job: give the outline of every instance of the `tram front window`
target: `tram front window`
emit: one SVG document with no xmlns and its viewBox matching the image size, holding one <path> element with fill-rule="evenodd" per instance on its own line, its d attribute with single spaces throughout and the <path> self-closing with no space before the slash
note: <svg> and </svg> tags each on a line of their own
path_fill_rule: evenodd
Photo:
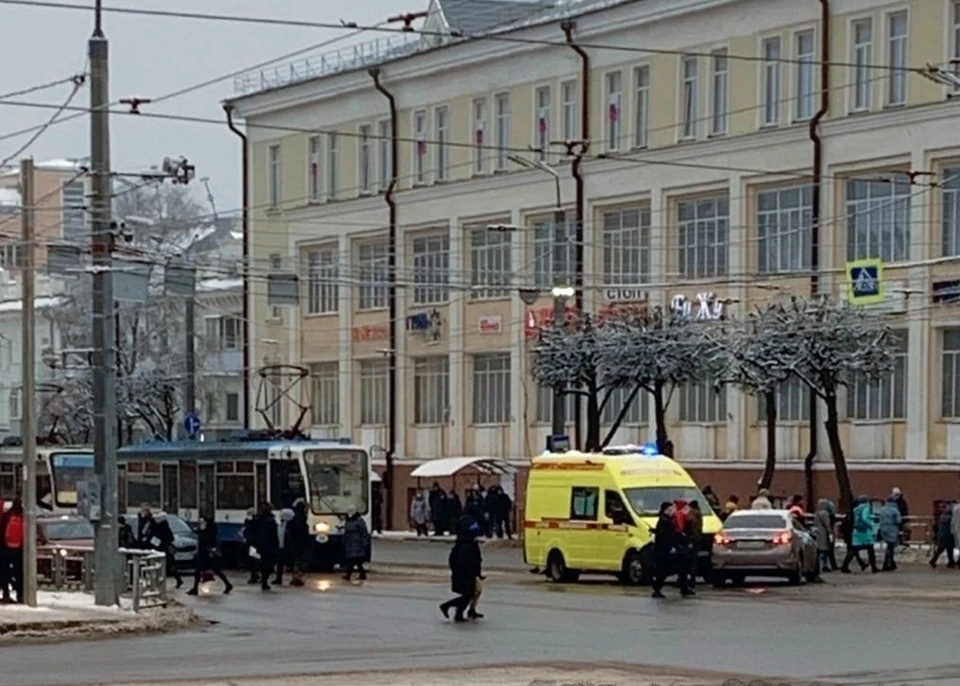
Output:
<svg viewBox="0 0 960 686">
<path fill-rule="evenodd" d="M 331 514 L 344 515 L 352 511 L 364 514 L 368 513 L 369 470 L 367 456 L 363 451 L 337 450 L 311 450 L 304 453 L 304 461 L 310 496 L 310 507 L 314 514 Z"/>
<path fill-rule="evenodd" d="M 298 462 L 291 460 L 271 460 L 269 464 L 270 476 L 270 501 L 274 508 L 289 509 L 293 507 L 294 502 L 298 499 L 306 499 L 306 492 L 303 479 Z"/>
<path fill-rule="evenodd" d="M 78 494 L 78 482 L 94 479 L 94 470 L 93 459 L 92 455 L 58 453 L 52 456 L 51 461 L 55 501 L 58 507 L 72 508 L 77 506 Z"/>
</svg>

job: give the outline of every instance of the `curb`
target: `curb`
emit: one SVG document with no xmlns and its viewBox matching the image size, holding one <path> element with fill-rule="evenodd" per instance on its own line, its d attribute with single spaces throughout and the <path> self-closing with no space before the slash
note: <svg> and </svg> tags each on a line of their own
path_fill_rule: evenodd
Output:
<svg viewBox="0 0 960 686">
<path fill-rule="evenodd" d="M 116 619 L 99 619 L 91 620 L 69 619 L 65 620 L 6 622 L 0 623 L 0 635 L 19 632 L 48 632 L 81 628 L 87 628 L 93 626 L 103 626 L 116 625 L 128 620 Z"/>
</svg>

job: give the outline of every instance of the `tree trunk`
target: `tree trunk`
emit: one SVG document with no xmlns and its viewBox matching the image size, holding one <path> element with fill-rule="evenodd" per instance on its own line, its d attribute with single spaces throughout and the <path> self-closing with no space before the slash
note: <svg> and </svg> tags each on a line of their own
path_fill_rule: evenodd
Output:
<svg viewBox="0 0 960 686">
<path fill-rule="evenodd" d="M 591 380 L 587 385 L 586 408 L 586 436 L 585 447 L 587 452 L 598 452 L 600 449 L 601 420 L 598 395 L 599 395 L 599 390 L 595 381 Z"/>
<path fill-rule="evenodd" d="M 661 455 L 673 458 L 673 446 L 668 437 L 666 425 L 666 406 L 663 393 L 664 385 L 663 381 L 657 381 L 654 386 L 653 398 L 655 406 L 656 440 L 658 451 Z"/>
<path fill-rule="evenodd" d="M 613 424 L 601 444 L 601 448 L 608 446 L 629 410 L 642 387 L 638 384 L 631 392 L 624 402 Z M 609 389 L 608 394 L 612 393 L 614 389 Z"/>
<path fill-rule="evenodd" d="M 766 461 L 762 475 L 758 483 L 758 489 L 770 489 L 774 475 L 776 464 L 776 442 L 777 420 L 777 401 L 775 389 L 764 393 L 766 428 Z"/>
<path fill-rule="evenodd" d="M 825 427 L 829 443 L 840 495 L 840 511 L 849 514 L 852 510 L 854 500 L 852 486 L 846 463 L 839 432 L 839 418 L 836 395 L 828 395 L 825 399 L 827 410 L 827 416 L 825 422 Z"/>
</svg>

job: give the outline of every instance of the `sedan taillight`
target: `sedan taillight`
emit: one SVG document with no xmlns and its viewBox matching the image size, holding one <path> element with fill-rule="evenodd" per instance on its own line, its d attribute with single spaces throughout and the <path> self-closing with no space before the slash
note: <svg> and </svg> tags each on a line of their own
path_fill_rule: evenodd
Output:
<svg viewBox="0 0 960 686">
<path fill-rule="evenodd" d="M 777 534 L 773 537 L 772 541 L 774 545 L 787 545 L 791 543 L 793 536 L 792 532 L 788 531 L 782 531 Z"/>
<path fill-rule="evenodd" d="M 732 541 L 731 539 L 721 532 L 714 535 L 714 544 L 722 546 L 727 546 L 731 545 Z"/>
</svg>

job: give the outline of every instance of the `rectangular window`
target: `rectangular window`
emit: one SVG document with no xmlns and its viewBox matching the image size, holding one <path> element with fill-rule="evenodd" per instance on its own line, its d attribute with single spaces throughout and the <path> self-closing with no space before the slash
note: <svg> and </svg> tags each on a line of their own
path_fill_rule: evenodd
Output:
<svg viewBox="0 0 960 686">
<path fill-rule="evenodd" d="M 649 144 L 650 94 L 650 69 L 648 65 L 634 68 L 634 147 L 641 148 L 646 148 Z"/>
<path fill-rule="evenodd" d="M 815 44 L 815 35 L 813 29 L 795 33 L 795 95 L 796 101 L 795 120 L 801 121 L 812 118 L 815 110 L 816 67 Z"/>
<path fill-rule="evenodd" d="M 726 389 L 722 386 L 717 390 L 714 378 L 706 378 L 701 380 L 683 385 L 679 388 L 680 421 L 686 423 L 726 423 Z"/>
<path fill-rule="evenodd" d="M 805 270 L 810 264 L 810 247 L 812 216 L 812 198 L 813 190 L 810 185 L 760 192 L 757 197 L 757 221 L 758 271 L 762 273 L 780 273 Z"/>
<path fill-rule="evenodd" d="M 605 80 L 606 118 L 606 152 L 612 152 L 620 150 L 622 103 L 622 72 L 617 71 L 606 74 Z"/>
<path fill-rule="evenodd" d="M 779 122 L 780 112 L 781 68 L 780 64 L 781 56 L 781 37 L 774 37 L 763 40 L 762 47 L 763 56 L 762 71 L 762 88 L 763 106 L 762 125 L 767 126 L 776 126 Z"/>
<path fill-rule="evenodd" d="M 906 10 L 887 15 L 888 42 L 887 59 L 889 71 L 888 77 L 887 104 L 891 106 L 906 104 L 907 54 L 908 26 Z"/>
<path fill-rule="evenodd" d="M 536 89 L 535 94 L 535 144 L 537 159 L 543 162 L 548 160 L 551 136 L 551 90 L 549 86 L 544 86 Z"/>
<path fill-rule="evenodd" d="M 537 386 L 536 401 L 537 401 L 536 410 L 537 415 L 536 422 L 543 424 L 552 424 L 553 418 L 553 404 L 555 392 L 554 388 L 543 386 Z M 564 416 L 566 424 L 573 424 L 575 420 L 575 395 L 569 394 L 565 396 L 565 405 Z"/>
<path fill-rule="evenodd" d="M 270 207 L 275 209 L 280 206 L 282 198 L 282 176 L 281 145 L 273 145 L 269 147 L 269 203 Z"/>
<path fill-rule="evenodd" d="M 17 420 L 21 419 L 21 388 L 12 388 L 9 394 L 8 401 L 9 418 L 13 420 Z"/>
<path fill-rule="evenodd" d="M 778 423 L 791 422 L 803 422 L 809 420 L 809 387 L 797 378 L 792 377 L 780 385 L 776 392 L 777 419 Z M 764 395 L 757 394 L 757 423 L 765 426 L 766 418 L 766 400 Z"/>
<path fill-rule="evenodd" d="M 62 224 L 61 236 L 66 239 L 74 239 L 84 243 L 88 242 L 87 227 L 87 208 L 86 183 L 80 180 L 70 182 L 63 185 L 61 190 Z"/>
<path fill-rule="evenodd" d="M 473 388 L 473 409 L 472 414 L 473 424 L 506 424 L 510 422 L 511 410 L 511 366 L 509 353 L 491 353 L 473 356 L 472 384 Z"/>
<path fill-rule="evenodd" d="M 228 422 L 235 422 L 239 421 L 240 411 L 239 413 L 240 400 L 239 393 L 226 393 L 225 400 L 225 420 Z"/>
<path fill-rule="evenodd" d="M 388 248 L 386 242 L 364 243 L 358 247 L 359 300 L 358 309 L 362 310 L 377 309 L 386 307 L 389 281 Z"/>
<path fill-rule="evenodd" d="M 853 90 L 851 111 L 865 111 L 870 109 L 872 88 L 871 77 L 871 66 L 873 59 L 873 30 L 872 19 L 868 18 L 855 21 L 851 24 L 852 62 L 852 84 Z"/>
<path fill-rule="evenodd" d="M 556 285 L 568 285 L 572 284 L 575 249 L 575 233 L 574 220 L 567 215 L 563 224 L 558 226 L 553 216 L 537 218 L 533 220 L 534 238 L 534 267 L 535 285 L 540 288 L 550 288 Z"/>
<path fill-rule="evenodd" d="M 678 214 L 680 271 L 683 276 L 689 278 L 702 278 L 722 276 L 727 273 L 729 242 L 729 202 L 727 197 L 685 200 L 678 204 Z"/>
<path fill-rule="evenodd" d="M 205 318 L 206 338 L 210 351 L 230 351 L 239 349 L 242 332 L 240 318 L 228 316 L 217 316 Z"/>
<path fill-rule="evenodd" d="M 216 463 L 216 504 L 218 509 L 225 510 L 247 510 L 255 505 L 254 463 L 250 461 L 221 461 Z"/>
<path fill-rule="evenodd" d="M 603 285 L 631 286 L 649 282 L 651 266 L 650 241 L 650 210 L 646 207 L 633 207 L 603 213 Z"/>
<path fill-rule="evenodd" d="M 436 181 L 445 181 L 449 179 L 450 168 L 449 129 L 450 131 L 449 110 L 446 106 L 435 108 L 435 115 L 436 159 L 435 163 L 436 167 L 435 176 Z"/>
<path fill-rule="evenodd" d="M 942 403 L 941 416 L 945 419 L 951 419 L 960 418 L 960 329 L 945 329 L 942 333 L 942 357 L 941 361 L 942 375 Z"/>
<path fill-rule="evenodd" d="M 960 1 L 955 0 L 952 4 L 951 11 L 951 23 L 952 25 L 951 36 L 952 46 L 951 44 L 952 69 L 954 74 L 960 76 Z M 953 89 L 955 92 L 960 90 L 960 85 Z"/>
<path fill-rule="evenodd" d="M 903 174 L 893 173 L 874 178 L 851 179 L 846 182 L 846 199 L 848 250 L 847 260 L 880 259 L 886 262 L 904 261 L 909 258 L 911 229 L 910 228 L 911 186 L 909 178 Z"/>
<path fill-rule="evenodd" d="M 712 126 L 711 132 L 714 136 L 727 133 L 728 107 L 728 91 L 729 87 L 728 70 L 729 66 L 727 49 L 720 49 L 712 52 L 711 113 Z"/>
<path fill-rule="evenodd" d="M 322 154 L 321 136 L 311 136 L 308 141 L 308 199 L 312 202 L 319 202 L 322 198 L 321 174 Z"/>
<path fill-rule="evenodd" d="M 360 387 L 360 422 L 362 426 L 382 426 L 388 424 L 388 406 L 389 366 L 387 360 L 360 360 L 359 365 Z"/>
<path fill-rule="evenodd" d="M 380 191 L 387 189 L 394 175 L 392 153 L 392 140 L 393 136 L 391 120 L 384 120 L 379 122 L 378 127 L 378 152 Z"/>
<path fill-rule="evenodd" d="M 179 486 L 180 504 L 182 508 L 193 509 L 197 507 L 198 486 L 197 479 L 197 466 L 195 462 L 181 461 L 179 464 Z M 123 503 L 125 499 L 119 501 Z"/>
<path fill-rule="evenodd" d="M 413 121 L 414 147 L 414 183 L 421 184 L 426 182 L 427 129 L 427 112 L 424 110 L 420 110 L 414 113 Z"/>
<path fill-rule="evenodd" d="M 565 141 L 577 140 L 579 137 L 578 131 L 579 93 L 578 83 L 575 79 L 561 84 L 562 111 L 562 136 Z"/>
<path fill-rule="evenodd" d="M 308 255 L 308 276 L 307 280 L 308 296 L 308 314 L 327 314 L 339 312 L 339 296 L 337 251 L 332 248 L 318 250 L 310 251 Z"/>
<path fill-rule="evenodd" d="M 372 189 L 374 175 L 372 167 L 373 161 L 372 156 L 371 125 L 364 125 L 359 128 L 358 155 L 358 168 L 360 193 L 370 193 Z"/>
<path fill-rule="evenodd" d="M 334 426 L 339 424 L 339 362 L 325 362 L 310 365 L 313 397 L 313 424 L 321 426 Z"/>
<path fill-rule="evenodd" d="M 449 379 L 449 358 L 445 355 L 414 360 L 414 424 L 419 425 L 439 425 L 447 423 L 449 411 L 450 386 Z"/>
<path fill-rule="evenodd" d="M 447 302 L 449 298 L 449 234 L 426 236 L 415 238 L 412 243 L 414 278 L 414 303 L 419 305 L 436 304 Z"/>
<path fill-rule="evenodd" d="M 511 233 L 504 231 L 492 231 L 483 226 L 470 229 L 471 293 L 472 299 L 486 299 L 506 297 L 509 293 L 512 258 Z"/>
<path fill-rule="evenodd" d="M 648 410 L 649 394 L 641 389 L 632 400 L 620 426 L 641 426 L 648 424 L 649 408 Z M 601 426 L 612 426 L 619 415 L 625 403 L 630 396 L 633 389 L 629 388 L 618 388 L 612 390 L 606 404 L 603 408 L 601 416 Z"/>
<path fill-rule="evenodd" d="M 496 118 L 496 170 L 504 170 L 508 169 L 510 140 L 510 101 L 508 93 L 502 93 L 495 96 Z"/>
<path fill-rule="evenodd" d="M 943 171 L 942 196 L 942 256 L 947 257 L 960 255 L 960 168 L 948 168 Z"/>
<path fill-rule="evenodd" d="M 681 123 L 680 136 L 681 140 L 695 139 L 697 134 L 697 120 L 699 115 L 698 92 L 698 81 L 699 63 L 697 57 L 683 57 L 681 62 L 682 74 L 681 107 Z"/>
<path fill-rule="evenodd" d="M 337 133 L 329 133 L 327 137 L 327 196 L 329 201 L 337 198 L 339 186 L 339 142 Z"/>
<path fill-rule="evenodd" d="M 473 102 L 473 129 L 474 133 L 473 140 L 474 144 L 473 155 L 473 172 L 476 174 L 483 174 L 487 172 L 487 159 L 488 157 L 486 147 L 488 145 L 487 134 L 487 102 L 486 98 L 476 98 Z"/>
<path fill-rule="evenodd" d="M 590 487 L 578 487 L 574 486 L 571 491 L 571 502 L 570 519 L 584 521 L 596 521 L 598 516 L 599 498 L 599 489 Z"/>
<path fill-rule="evenodd" d="M 897 350 L 894 360 L 894 368 L 889 374 L 877 379 L 871 378 L 861 375 L 856 376 L 847 389 L 847 415 L 849 419 L 860 420 L 902 420 L 906 418 L 906 404 L 908 360 L 908 331 L 900 330 L 893 332 L 897 339 Z"/>
</svg>

